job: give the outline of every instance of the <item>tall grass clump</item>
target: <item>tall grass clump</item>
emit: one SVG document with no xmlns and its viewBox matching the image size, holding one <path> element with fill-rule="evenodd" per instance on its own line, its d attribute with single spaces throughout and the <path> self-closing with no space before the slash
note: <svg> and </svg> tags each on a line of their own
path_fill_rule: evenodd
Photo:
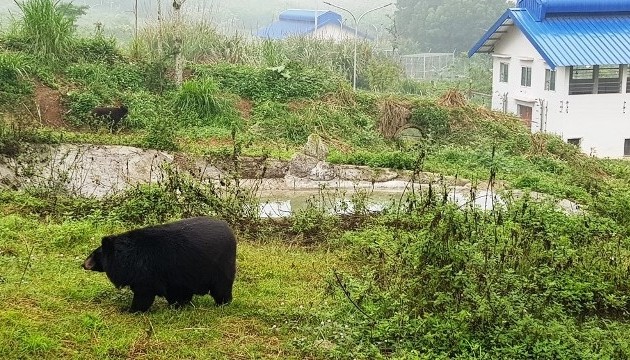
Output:
<svg viewBox="0 0 630 360">
<path fill-rule="evenodd" d="M 174 102 L 176 110 L 182 113 L 191 112 L 195 114 L 201 119 L 208 119 L 220 115 L 225 105 L 220 97 L 217 83 L 210 79 L 201 79 L 197 80 L 192 80 L 184 82 L 176 94 Z"/>
<path fill-rule="evenodd" d="M 9 35 L 9 45 L 13 45 L 25 50 L 37 56 L 55 59 L 63 58 L 69 51 L 71 47 L 75 30 L 73 20 L 64 14 L 59 7 L 59 1 L 47 0 L 27 0 L 29 1 L 16 2 L 22 13 L 22 18 L 17 20 L 14 29 Z"/>
<path fill-rule="evenodd" d="M 185 22 L 181 28 L 182 44 L 182 54 L 189 61 L 196 63 L 228 62 L 233 63 L 247 63 L 252 62 L 250 45 L 242 35 L 236 34 L 228 36 L 220 34 L 210 22 L 204 21 L 190 20 Z M 160 30 L 160 24 L 151 24 L 143 28 L 140 32 L 136 43 L 130 45 L 150 61 L 160 61 L 174 52 L 175 46 L 176 23 L 170 19 L 163 22 Z"/>
<path fill-rule="evenodd" d="M 13 103 L 28 94 L 32 93 L 32 85 L 28 78 L 28 73 L 31 68 L 28 61 L 25 56 L 17 53 L 2 52 L 0 55 L 0 105 Z"/>
</svg>

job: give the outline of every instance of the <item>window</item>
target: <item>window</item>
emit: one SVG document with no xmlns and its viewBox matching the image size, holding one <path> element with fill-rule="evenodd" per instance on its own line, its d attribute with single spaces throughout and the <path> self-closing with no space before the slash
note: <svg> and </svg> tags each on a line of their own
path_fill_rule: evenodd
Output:
<svg viewBox="0 0 630 360">
<path fill-rule="evenodd" d="M 550 91 L 555 91 L 556 74 L 556 70 L 546 69 L 545 72 L 545 82 L 544 89 Z"/>
<path fill-rule="evenodd" d="M 581 142 L 582 138 L 569 138 L 568 140 L 567 138 L 567 143 L 573 145 L 577 146 L 579 149 L 581 145 Z"/>
<path fill-rule="evenodd" d="M 625 139 L 624 144 L 624 156 L 630 156 L 630 139 Z"/>
<path fill-rule="evenodd" d="M 627 74 L 626 85 L 626 93 L 630 93 L 630 65 L 626 65 Z"/>
<path fill-rule="evenodd" d="M 598 74 L 597 89 L 597 94 L 616 93 L 620 93 L 621 89 L 621 66 L 617 65 L 613 66 L 599 66 L 597 74 Z"/>
<path fill-rule="evenodd" d="M 530 87 L 531 85 L 531 78 L 532 68 L 523 66 L 521 69 L 521 85 L 524 86 Z"/>
<path fill-rule="evenodd" d="M 621 65 L 603 66 L 593 65 L 595 66 L 575 66 L 570 68 L 569 95 L 590 94 L 621 93 Z"/>
<path fill-rule="evenodd" d="M 595 93 L 593 88 L 595 83 L 594 78 L 594 66 L 574 66 L 570 68 L 569 95 L 590 94 Z"/>
<path fill-rule="evenodd" d="M 507 83 L 508 82 L 509 64 L 504 62 L 501 62 L 500 65 L 500 72 L 499 81 Z"/>
</svg>

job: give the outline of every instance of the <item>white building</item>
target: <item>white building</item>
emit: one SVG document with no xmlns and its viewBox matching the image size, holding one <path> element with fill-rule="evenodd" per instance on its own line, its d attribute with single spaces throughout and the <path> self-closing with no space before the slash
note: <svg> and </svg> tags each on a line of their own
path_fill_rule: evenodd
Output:
<svg viewBox="0 0 630 360">
<path fill-rule="evenodd" d="M 493 58 L 493 109 L 517 114 L 534 133 L 540 131 L 557 134 L 567 141 L 580 147 L 585 153 L 600 157 L 619 158 L 630 155 L 630 28 L 630 0 L 519 0 L 515 8 L 508 9 L 469 52 L 469 56 L 478 53 L 491 53 Z"/>
</svg>

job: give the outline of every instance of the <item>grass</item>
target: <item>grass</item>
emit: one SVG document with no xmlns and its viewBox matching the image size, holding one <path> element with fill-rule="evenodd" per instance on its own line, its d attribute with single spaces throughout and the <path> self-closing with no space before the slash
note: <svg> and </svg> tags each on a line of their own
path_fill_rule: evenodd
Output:
<svg viewBox="0 0 630 360">
<path fill-rule="evenodd" d="M 277 239 L 262 241 L 240 238 L 237 257 L 238 268 L 233 304 L 217 308 L 209 296 L 195 296 L 192 305 L 179 310 L 171 309 L 164 299 L 158 299 L 149 313 L 142 315 L 124 313 L 131 301 L 132 291 L 115 289 L 104 274 L 83 271 L 80 265 L 91 249 L 96 247 L 102 234 L 121 230 L 112 225 L 102 225 L 86 221 L 55 223 L 10 214 L 0 219 L 0 312 L 0 359 L 38 358 L 43 359 L 74 358 L 145 358 L 158 359 L 191 358 L 231 359 L 288 358 L 299 359 L 305 357 L 292 344 L 293 339 L 305 336 L 300 324 L 312 322 L 315 311 L 326 307 L 322 299 L 323 278 L 333 262 L 333 255 L 321 249 L 309 249 L 283 244 Z"/>
</svg>

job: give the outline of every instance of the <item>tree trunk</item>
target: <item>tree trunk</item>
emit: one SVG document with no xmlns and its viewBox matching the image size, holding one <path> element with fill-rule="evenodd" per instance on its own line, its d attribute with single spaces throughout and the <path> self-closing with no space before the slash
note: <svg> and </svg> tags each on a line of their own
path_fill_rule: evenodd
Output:
<svg viewBox="0 0 630 360">
<path fill-rule="evenodd" d="M 182 26 L 181 8 L 186 0 L 173 0 L 173 6 L 175 17 L 175 36 L 174 43 L 175 65 L 175 82 L 178 87 L 180 87 L 183 81 L 183 70 L 184 60 L 182 52 Z"/>
</svg>

